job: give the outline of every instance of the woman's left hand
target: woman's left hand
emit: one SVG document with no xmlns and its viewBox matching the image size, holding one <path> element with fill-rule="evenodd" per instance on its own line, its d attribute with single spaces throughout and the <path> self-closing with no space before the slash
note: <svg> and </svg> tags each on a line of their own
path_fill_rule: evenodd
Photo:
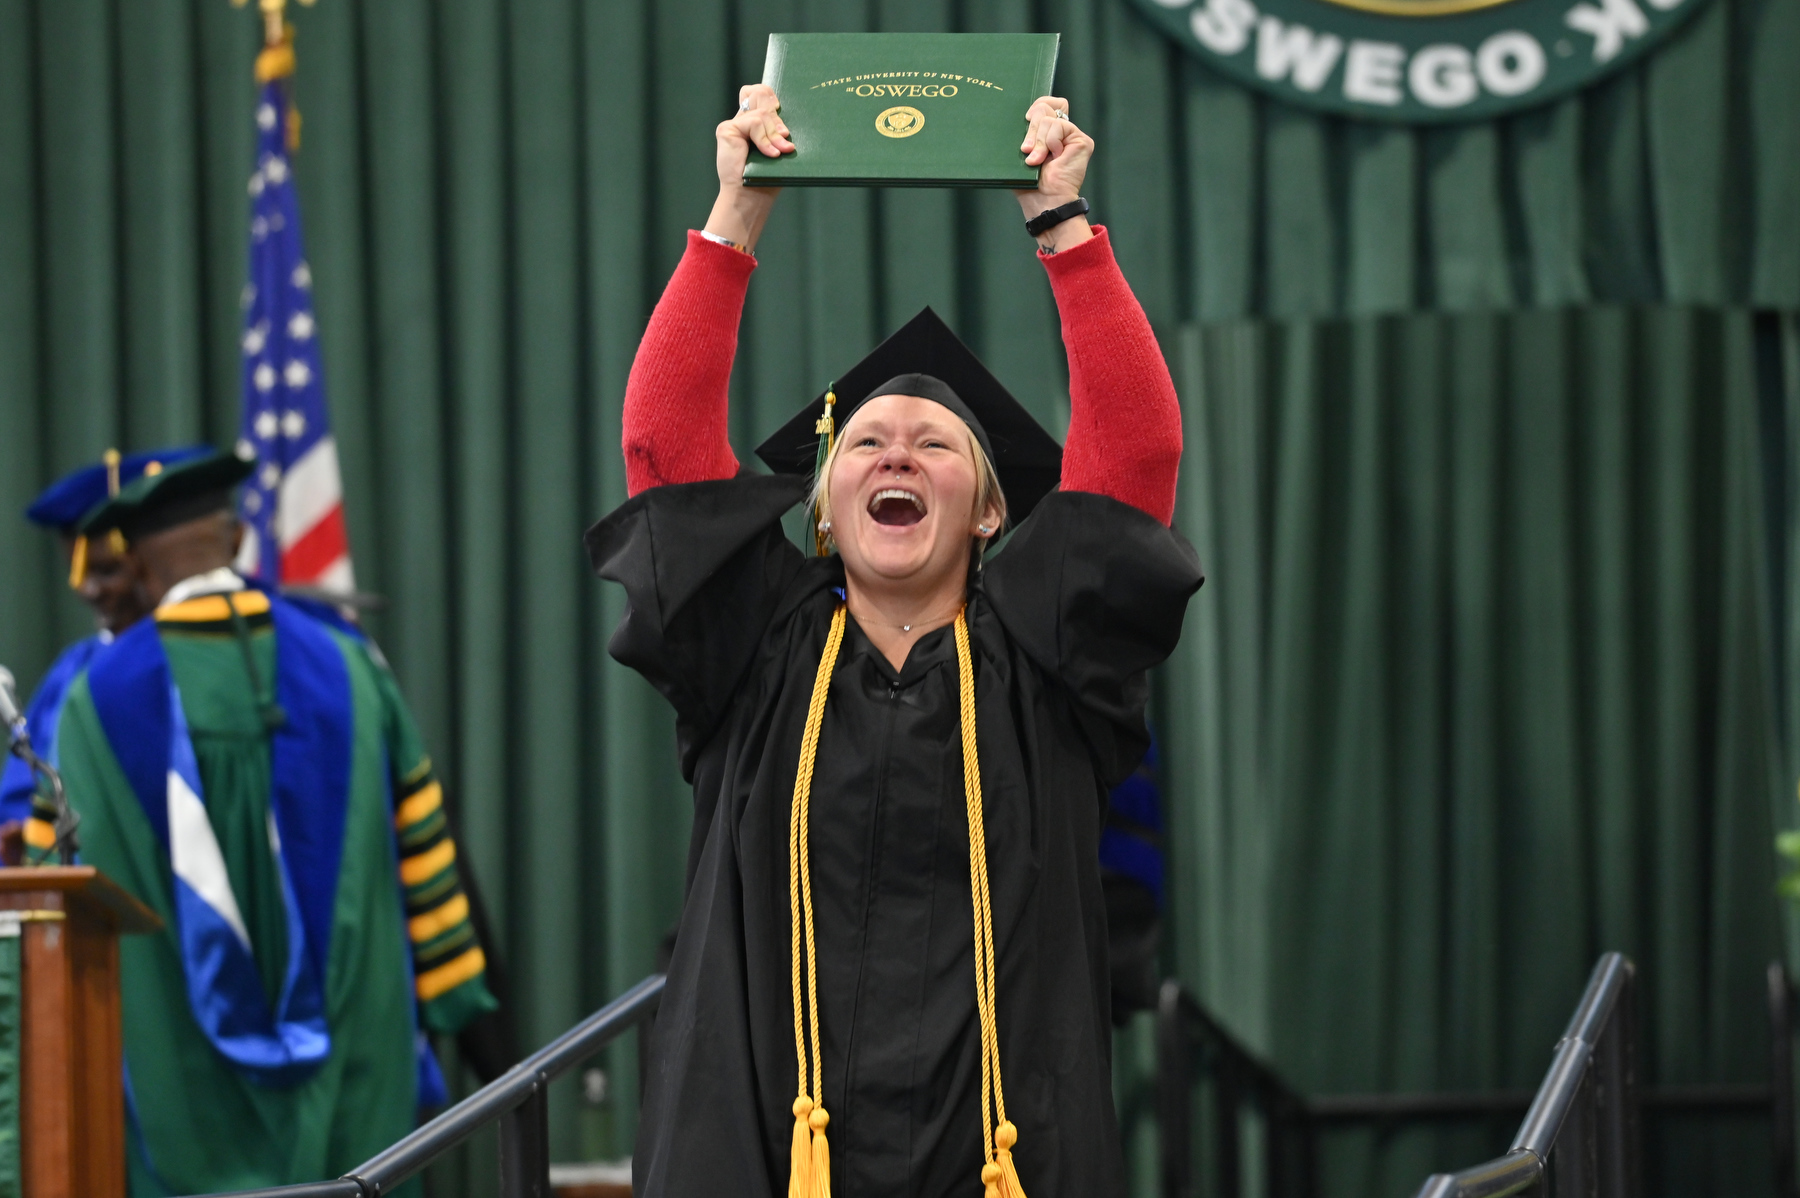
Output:
<svg viewBox="0 0 1800 1198">
<path fill-rule="evenodd" d="M 1078 198 L 1096 144 L 1069 119 L 1067 100 L 1046 95 L 1033 102 L 1026 114 L 1028 129 L 1020 147 L 1026 154 L 1026 164 L 1040 168 L 1038 189 L 1015 192 L 1027 221 L 1046 210 L 1066 204 Z M 1087 239 L 1091 234 L 1085 217 L 1076 217 L 1039 236 L 1039 242 L 1052 252 Z"/>
</svg>

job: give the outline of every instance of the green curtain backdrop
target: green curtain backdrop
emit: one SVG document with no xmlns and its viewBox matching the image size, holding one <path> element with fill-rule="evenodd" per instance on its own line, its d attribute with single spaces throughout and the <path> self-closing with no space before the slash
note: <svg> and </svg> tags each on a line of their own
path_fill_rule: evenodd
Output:
<svg viewBox="0 0 1800 1198">
<path fill-rule="evenodd" d="M 295 12 L 304 143 L 296 163 L 358 579 L 391 602 L 373 621 L 462 808 L 468 854 L 497 915 L 527 1043 L 540 1043 L 646 971 L 678 908 L 688 813 L 661 704 L 603 653 L 619 600 L 586 574 L 578 533 L 621 498 L 618 404 L 642 322 L 713 191 L 710 136 L 776 29 L 1055 29 L 1065 36 L 1058 86 L 1102 146 L 1089 194 L 1184 380 L 1191 466 L 1182 519 L 1202 543 L 1212 577 L 1166 691 L 1181 969 L 1309 1086 L 1409 1084 L 1445 1044 L 1445 1084 L 1521 1080 L 1541 1061 L 1592 951 L 1614 943 L 1644 953 L 1661 1030 L 1691 1001 L 1720 1029 L 1737 961 L 1767 950 L 1769 797 L 1757 726 L 1718 716 L 1720 697 L 1752 703 L 1744 671 L 1785 663 L 1799 637 L 1757 640 L 1741 605 L 1746 529 L 1725 505 L 1726 407 L 1713 363 L 1737 362 L 1738 321 L 1691 307 L 1800 308 L 1800 0 L 1716 0 L 1650 60 L 1583 96 L 1499 122 L 1422 132 L 1315 117 L 1235 89 L 1153 34 L 1122 0 L 325 0 Z M 0 657 L 28 683 L 87 624 L 49 542 L 13 517 L 43 483 L 105 449 L 235 435 L 257 18 L 220 0 L 0 0 Z M 784 196 L 765 240 L 743 332 L 734 433 L 747 446 L 921 304 L 936 305 L 1045 422 L 1060 428 L 1067 395 L 1053 306 L 1010 197 L 992 193 L 819 191 Z M 1690 477 L 1632 456 L 1624 512 L 1590 497 L 1589 451 L 1609 318 L 1628 432 L 1644 412 L 1714 438 Z M 604 1108 L 558 1094 L 557 1158 L 625 1151 L 637 1080 L 620 1052 Z M 1312 950 L 1346 955 L 1344 1006 L 1369 1022 L 1340 1043 Z M 1736 1040 L 1656 1057 L 1670 1077 L 1730 1072 Z M 1687 335 L 1701 364 L 1676 377 L 1657 368 L 1661 322 Z M 1499 977 L 1545 919 L 1564 929 L 1517 974 Z M 1591 303 L 1690 307 L 1509 316 L 1498 312 Z M 1538 869 L 1568 889 L 1521 882 L 1519 855 Z M 1360 873 L 1341 867 L 1346 841 L 1371 853 Z M 1436 632 L 1382 623 L 1416 611 Z M 1354 703 L 1364 682 L 1392 699 Z"/>
<path fill-rule="evenodd" d="M 1185 328 L 1177 343 L 1189 448 L 1178 513 L 1211 569 L 1209 602 L 1197 603 L 1163 694 L 1172 781 L 1178 962 L 1205 998 L 1308 1092 L 1535 1087 L 1598 953 L 1619 948 L 1639 963 L 1640 1071 L 1650 1083 L 1761 1082 L 1767 1071 L 1762 968 L 1783 949 L 1770 838 L 1795 808 L 1782 734 L 1783 505 L 1785 433 L 1796 399 L 1793 320 L 1687 307 L 1600 307 L 1497 314 L 1416 316 Z M 1767 1193 L 1765 1127 L 1650 1123 L 1655 1193 Z M 1384 1141 L 1346 1137 L 1332 1145 L 1334 1193 L 1403 1194 L 1434 1165 L 1481 1159 L 1483 1136 L 1411 1134 Z M 1758 348 L 1788 355 L 1785 379 L 1758 376 Z"/>
</svg>

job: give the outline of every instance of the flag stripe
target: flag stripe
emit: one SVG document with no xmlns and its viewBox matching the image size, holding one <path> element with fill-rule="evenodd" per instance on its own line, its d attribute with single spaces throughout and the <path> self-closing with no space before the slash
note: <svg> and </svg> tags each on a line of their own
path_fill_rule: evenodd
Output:
<svg viewBox="0 0 1800 1198">
<path fill-rule="evenodd" d="M 291 552 L 294 545 L 341 505 L 340 471 L 334 436 L 324 436 L 288 467 L 279 488 L 278 535 L 284 554 Z"/>
<path fill-rule="evenodd" d="M 333 508 L 300 538 L 285 548 L 282 559 L 281 578 L 284 583 L 310 583 L 316 581 L 332 566 L 347 556 L 348 542 L 341 505 Z"/>
</svg>

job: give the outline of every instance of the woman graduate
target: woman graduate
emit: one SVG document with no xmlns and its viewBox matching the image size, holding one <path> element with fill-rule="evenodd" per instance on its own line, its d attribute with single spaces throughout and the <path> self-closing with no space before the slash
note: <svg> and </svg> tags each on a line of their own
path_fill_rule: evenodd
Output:
<svg viewBox="0 0 1800 1198">
<path fill-rule="evenodd" d="M 1146 319 L 1077 195 L 1094 146 L 1049 96 L 1028 109 L 1027 162 L 1041 166 L 1039 191 L 1018 194 L 1059 304 L 1069 362 L 1072 424 L 1063 451 L 928 309 L 894 334 L 757 451 L 775 475 L 742 474 L 727 441 L 727 386 L 754 245 L 776 195 L 739 185 L 751 145 L 770 157 L 792 148 L 770 89 L 745 87 L 739 115 L 717 128 L 718 200 L 657 305 L 629 379 L 623 418 L 630 499 L 587 534 L 596 571 L 626 588 L 628 603 L 610 651 L 653 683 L 676 709 L 681 766 L 696 795 L 686 901 L 654 1038 L 634 1165 L 636 1194 L 650 1198 L 985 1195 L 996 1198 L 1099 1198 L 1124 1192 L 1110 1087 L 1107 932 L 1097 856 L 1107 789 L 1131 772 L 1145 749 L 1146 671 L 1170 653 L 1200 574 L 1191 546 L 1169 529 L 1181 442 L 1177 397 Z M 808 557 L 783 535 L 782 514 L 810 500 L 820 553 Z M 1017 531 L 986 565 L 983 551 L 1011 520 Z"/>
</svg>

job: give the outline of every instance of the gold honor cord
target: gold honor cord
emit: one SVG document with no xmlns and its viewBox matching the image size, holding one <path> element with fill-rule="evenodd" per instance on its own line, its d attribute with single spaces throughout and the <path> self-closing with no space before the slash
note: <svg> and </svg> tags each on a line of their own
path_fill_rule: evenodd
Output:
<svg viewBox="0 0 1800 1198">
<path fill-rule="evenodd" d="M 826 1130 L 830 1118 L 824 1108 L 817 994 L 817 969 L 809 867 L 810 792 L 826 701 L 847 618 L 847 607 L 840 602 L 834 613 L 814 682 L 797 770 L 789 837 L 792 985 L 798 1079 L 788 1198 L 830 1198 L 830 1169 Z M 984 1198 L 1026 1198 L 1011 1157 L 1018 1131 L 1005 1115 L 997 1023 L 997 989 L 975 717 L 975 687 L 965 608 L 957 614 L 954 629 L 958 657 L 961 736 L 969 829 L 976 1001 L 981 1028 Z M 803 937 L 806 967 L 805 1004 L 803 1008 L 800 964 Z M 808 1089 L 807 1033 L 810 1029 L 812 1091 Z"/>
<path fill-rule="evenodd" d="M 830 1198 L 829 1150 L 825 1132 L 830 1118 L 823 1105 L 822 1068 L 817 1001 L 816 953 L 810 887 L 809 817 L 810 792 L 826 699 L 846 623 L 846 605 L 836 606 L 814 682 L 800 754 L 790 818 L 789 863 L 791 928 L 792 992 L 798 1078 L 796 1098 L 792 1106 L 795 1121 L 792 1138 L 789 1198 Z M 809 1092 L 807 1047 L 803 1013 L 809 1018 L 812 1054 L 812 1084 Z M 804 922 L 807 1003 L 802 1004 L 801 977 L 801 945 Z"/>
<path fill-rule="evenodd" d="M 981 1174 L 986 1198 L 1025 1198 L 1010 1152 L 1017 1140 L 1017 1129 L 1005 1116 L 997 1019 L 997 989 L 976 722 L 975 687 L 965 608 L 957 614 L 954 630 L 958 658 L 962 753 L 970 842 L 970 865 L 974 927 L 973 931 L 977 1002 L 983 1042 L 983 1145 L 986 1158 Z"/>
</svg>

